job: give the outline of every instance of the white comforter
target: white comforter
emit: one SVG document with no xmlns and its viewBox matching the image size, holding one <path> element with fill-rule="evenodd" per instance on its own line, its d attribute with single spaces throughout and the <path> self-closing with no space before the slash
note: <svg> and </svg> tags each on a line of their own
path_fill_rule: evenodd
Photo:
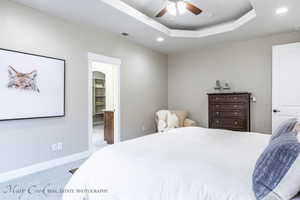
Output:
<svg viewBox="0 0 300 200">
<path fill-rule="evenodd" d="M 221 130 L 191 127 L 187 128 L 174 129 L 166 133 L 155 134 L 124 142 L 107 147 L 99 151 L 89 158 L 75 174 L 65 188 L 70 191 L 64 194 L 64 200 L 256 200 L 252 191 L 252 173 L 257 159 L 268 143 L 269 136 L 255 133 L 243 133 Z M 99 190 L 97 191 L 75 191 L 80 189 Z"/>
</svg>

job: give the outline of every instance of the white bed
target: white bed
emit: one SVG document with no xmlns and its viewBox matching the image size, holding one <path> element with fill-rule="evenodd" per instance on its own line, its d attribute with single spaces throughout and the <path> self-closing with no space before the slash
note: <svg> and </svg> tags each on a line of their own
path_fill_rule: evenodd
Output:
<svg viewBox="0 0 300 200">
<path fill-rule="evenodd" d="M 66 189 L 73 189 L 73 193 L 69 192 L 64 194 L 64 200 L 256 200 L 252 191 L 252 173 L 257 159 L 268 143 L 270 136 L 256 133 L 244 133 L 222 130 L 209 129 L 193 127 L 185 128 L 175 129 L 163 134 L 155 134 L 124 142 L 107 147 L 99 151 L 89 158 L 75 174 L 67 185 Z M 107 191 L 95 193 L 76 192 L 77 189 L 102 189 Z"/>
</svg>

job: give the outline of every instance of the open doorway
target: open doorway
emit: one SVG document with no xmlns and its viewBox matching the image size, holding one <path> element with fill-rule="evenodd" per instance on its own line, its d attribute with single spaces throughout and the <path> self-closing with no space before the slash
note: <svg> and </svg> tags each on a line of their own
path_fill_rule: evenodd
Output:
<svg viewBox="0 0 300 200">
<path fill-rule="evenodd" d="M 106 80 L 106 74 L 100 69 L 94 69 L 96 64 L 101 64 L 97 62 L 93 62 L 92 65 L 93 80 L 92 89 L 93 89 L 92 93 L 93 115 L 93 130 L 92 143 L 95 147 L 99 147 L 104 145 L 108 143 L 104 139 L 104 118 L 105 110 L 109 109 L 108 108 L 107 106 L 107 102 L 109 99 L 110 101 L 109 96 L 105 96 L 107 91 L 113 89 L 111 88 L 107 88 L 106 85 L 107 85 Z"/>
<path fill-rule="evenodd" d="M 120 69 L 121 61 L 118 59 L 90 53 L 88 54 L 89 68 L 89 93 L 88 97 L 89 103 L 89 123 L 89 135 L 89 149 L 91 153 L 96 151 L 101 148 L 107 145 L 115 143 L 120 141 Z"/>
</svg>

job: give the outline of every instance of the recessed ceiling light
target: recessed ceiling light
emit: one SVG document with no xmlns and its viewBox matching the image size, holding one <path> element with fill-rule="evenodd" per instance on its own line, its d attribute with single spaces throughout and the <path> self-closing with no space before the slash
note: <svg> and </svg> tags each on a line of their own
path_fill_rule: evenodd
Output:
<svg viewBox="0 0 300 200">
<path fill-rule="evenodd" d="M 281 15 L 285 14 L 290 10 L 286 7 L 281 7 L 277 9 L 276 12 L 277 15 Z"/>
<path fill-rule="evenodd" d="M 162 37 L 158 37 L 156 40 L 159 42 L 163 42 L 165 39 Z"/>
</svg>

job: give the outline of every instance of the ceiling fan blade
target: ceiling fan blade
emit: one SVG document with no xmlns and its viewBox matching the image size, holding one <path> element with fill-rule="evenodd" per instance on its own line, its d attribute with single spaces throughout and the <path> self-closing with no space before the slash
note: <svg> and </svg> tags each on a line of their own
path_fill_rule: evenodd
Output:
<svg viewBox="0 0 300 200">
<path fill-rule="evenodd" d="M 167 8 L 166 7 L 162 9 L 156 16 L 157 18 L 160 17 L 161 17 L 167 13 Z"/>
<path fill-rule="evenodd" d="M 193 13 L 193 14 L 198 15 L 203 12 L 202 10 L 195 6 L 191 3 L 187 2 L 185 2 L 186 4 L 186 9 Z"/>
</svg>

